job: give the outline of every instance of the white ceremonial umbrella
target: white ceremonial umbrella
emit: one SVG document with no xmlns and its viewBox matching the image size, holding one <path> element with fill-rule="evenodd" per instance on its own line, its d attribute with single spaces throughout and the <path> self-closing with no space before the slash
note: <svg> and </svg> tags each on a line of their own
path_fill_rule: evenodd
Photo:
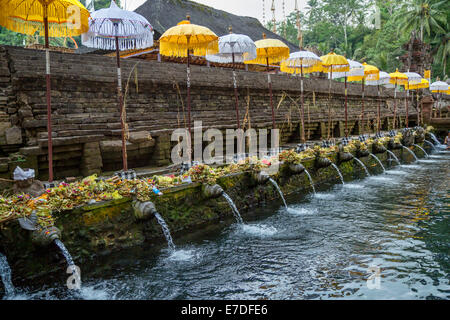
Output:
<svg viewBox="0 0 450 320">
<path fill-rule="evenodd" d="M 239 108 L 239 104 L 238 91 L 235 67 L 235 63 L 243 63 L 247 61 L 253 60 L 257 58 L 256 46 L 253 40 L 249 37 L 245 35 L 232 33 L 232 28 L 230 27 L 230 34 L 223 36 L 219 38 L 219 53 L 215 54 L 209 54 L 207 49 L 206 59 L 211 62 L 218 63 L 232 63 L 233 67 L 233 79 L 235 99 L 235 104 L 237 123 L 237 128 L 240 129 Z"/>
<path fill-rule="evenodd" d="M 304 74 L 306 73 L 317 72 L 322 70 L 322 61 L 317 55 L 312 52 L 300 49 L 302 50 L 290 54 L 289 58 L 281 62 L 280 68 L 282 72 L 287 72 L 291 73 L 292 71 L 296 72 L 300 71 L 301 79 L 301 128 L 302 126 L 301 135 L 302 144 L 306 142 L 305 134 L 304 107 Z"/>
<path fill-rule="evenodd" d="M 153 46 L 153 29 L 147 19 L 137 13 L 120 9 L 116 4 L 114 0 L 112 0 L 109 8 L 101 9 L 92 13 L 89 22 L 89 30 L 82 38 L 83 45 L 89 47 L 107 50 L 115 50 L 117 59 L 118 93 L 118 102 L 121 115 L 123 166 L 123 170 L 128 171 L 127 156 L 125 139 L 126 113 L 125 115 L 122 87 L 120 60 L 120 51 L 124 50 L 148 48 Z"/>
<path fill-rule="evenodd" d="M 346 78 L 350 78 L 349 80 L 350 82 L 352 77 L 358 78 L 363 77 L 364 77 L 364 65 L 359 62 L 353 60 L 347 59 L 349 63 L 350 67 L 350 71 L 346 72 L 333 72 L 331 76 L 329 72 L 328 75 L 328 79 L 336 79 L 346 77 Z"/>
<path fill-rule="evenodd" d="M 442 91 L 443 92 L 445 92 L 449 90 L 449 84 L 445 82 L 441 81 L 436 81 L 430 85 L 430 90 L 434 93 L 438 93 L 438 104 L 441 96 Z M 440 109 L 439 112 L 441 113 Z"/>
</svg>

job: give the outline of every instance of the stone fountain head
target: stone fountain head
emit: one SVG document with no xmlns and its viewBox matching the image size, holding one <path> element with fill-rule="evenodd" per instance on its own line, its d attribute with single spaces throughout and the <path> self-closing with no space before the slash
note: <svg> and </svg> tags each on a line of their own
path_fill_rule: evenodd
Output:
<svg viewBox="0 0 450 320">
<path fill-rule="evenodd" d="M 349 161 L 353 159 L 353 154 L 348 152 L 345 152 L 344 150 L 344 146 L 348 145 L 348 141 L 346 145 L 342 144 L 339 146 L 338 160 L 340 164 L 341 163 Z"/>
<path fill-rule="evenodd" d="M 155 206 L 153 202 L 147 201 L 149 202 L 143 202 L 136 200 L 134 200 L 132 204 L 132 205 L 136 219 L 141 220 L 147 220 L 153 218 L 155 214 L 157 211 Z"/>
<path fill-rule="evenodd" d="M 421 143 L 423 143 L 425 140 L 425 130 L 423 128 L 419 127 L 418 127 L 414 130 L 413 136 L 414 134 L 414 139 L 416 144 Z"/>
<path fill-rule="evenodd" d="M 403 146 L 408 147 L 412 146 L 414 143 L 414 136 L 412 130 L 405 128 L 402 133 L 403 135 L 402 141 L 401 141 Z"/>
<path fill-rule="evenodd" d="M 224 192 L 224 191 L 222 187 L 220 185 L 216 184 L 215 185 L 203 184 L 202 189 L 203 195 L 207 198 L 212 198 L 210 199 L 219 198 Z"/>
<path fill-rule="evenodd" d="M 54 226 L 50 226 L 52 227 L 49 227 L 32 231 L 31 237 L 31 241 L 35 244 L 39 246 L 45 247 L 50 245 L 54 240 L 59 239 L 60 239 L 61 235 L 61 231 L 56 227 Z"/>
<path fill-rule="evenodd" d="M 253 179 L 259 184 L 263 185 L 264 184 L 270 179 L 270 175 L 263 171 L 254 171 L 252 174 Z"/>
<path fill-rule="evenodd" d="M 296 164 L 293 163 L 289 164 L 289 170 L 294 173 L 297 174 L 303 173 L 305 171 L 305 167 L 301 164 Z"/>
<path fill-rule="evenodd" d="M 372 145 L 372 153 L 375 154 L 379 154 L 383 153 L 387 151 L 386 147 L 382 144 L 380 144 L 378 138 L 377 141 L 376 139 Z"/>
<path fill-rule="evenodd" d="M 32 232 L 31 237 L 31 241 L 36 245 L 44 247 L 50 245 L 55 239 L 59 239 L 61 236 L 61 231 L 57 227 L 53 226 L 43 228 L 38 225 L 38 221 L 35 211 L 30 216 L 17 219 L 20 225 L 24 229 Z"/>
</svg>

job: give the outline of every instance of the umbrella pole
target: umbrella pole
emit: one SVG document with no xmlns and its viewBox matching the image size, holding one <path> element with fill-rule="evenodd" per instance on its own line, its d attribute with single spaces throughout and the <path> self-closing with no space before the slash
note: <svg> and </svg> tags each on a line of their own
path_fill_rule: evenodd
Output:
<svg viewBox="0 0 450 320">
<path fill-rule="evenodd" d="M 124 108 L 124 104 L 122 92 L 121 66 L 120 65 L 119 41 L 118 36 L 116 36 L 115 39 L 116 50 L 117 72 L 117 77 L 118 82 L 117 86 L 118 96 L 118 101 L 120 114 L 122 142 L 122 150 L 123 166 L 123 170 L 126 171 L 128 170 L 127 155 L 126 145 L 125 132 L 125 127 Z"/>
<path fill-rule="evenodd" d="M 191 163 L 192 157 L 192 140 L 191 119 L 191 107 L 190 86 L 190 58 L 189 43 L 189 39 L 188 39 L 187 60 L 187 97 L 188 117 L 188 126 L 189 134 L 188 145 L 188 149 L 189 163 Z"/>
<path fill-rule="evenodd" d="M 330 138 L 331 124 L 331 87 L 332 83 L 333 65 L 331 65 L 330 79 L 329 82 L 329 95 L 328 112 L 328 125 L 327 136 L 327 140 L 331 139 Z"/>
<path fill-rule="evenodd" d="M 408 120 L 409 113 L 409 105 L 408 101 L 409 97 L 409 90 L 406 90 L 405 104 L 406 110 L 405 125 L 407 129 L 408 127 L 409 118 Z"/>
<path fill-rule="evenodd" d="M 301 60 L 301 127 L 302 125 L 301 134 L 301 139 L 303 144 L 305 144 L 306 143 L 305 132 L 304 110 L 304 88 L 303 69 L 303 64 Z"/>
<path fill-rule="evenodd" d="M 270 102 L 272 114 L 272 119 L 273 129 L 276 129 L 275 116 L 274 108 L 273 103 L 273 99 L 272 84 L 270 74 L 269 68 L 270 69 L 269 63 L 269 59 L 267 56 L 267 63 L 268 81 L 270 98 Z"/>
<path fill-rule="evenodd" d="M 395 82 L 394 93 L 394 109 L 393 126 L 394 131 L 396 128 L 396 106 L 397 108 L 396 101 L 397 103 L 396 98 L 397 86 L 397 82 Z"/>
<path fill-rule="evenodd" d="M 365 130 L 364 119 L 365 100 L 365 94 L 364 77 L 362 80 L 362 105 L 361 118 L 361 122 L 362 132 L 364 135 Z"/>
<path fill-rule="evenodd" d="M 45 40 L 46 67 L 46 91 L 47 113 L 47 120 L 48 142 L 48 154 L 49 176 L 48 181 L 51 182 L 53 181 L 53 155 L 52 132 L 51 107 L 51 80 L 50 63 L 49 40 L 48 10 L 48 6 L 43 4 L 44 18 Z"/>
<path fill-rule="evenodd" d="M 381 110 L 381 106 L 380 95 L 381 97 L 380 90 L 380 85 L 378 85 L 378 100 L 377 117 L 377 132 L 380 133 L 381 129 L 381 114 L 380 116 Z"/>
<path fill-rule="evenodd" d="M 416 93 L 416 97 L 417 113 L 417 125 L 420 126 L 421 122 L 420 124 L 421 110 L 421 106 L 419 106 L 419 91 L 420 93 L 419 88 Z"/>
<path fill-rule="evenodd" d="M 344 83 L 345 81 L 345 136 L 347 139 L 349 135 L 348 124 L 348 97 L 347 80 L 347 76 L 343 77 L 345 78 Z"/>
<path fill-rule="evenodd" d="M 437 105 L 439 113 L 439 118 L 442 118 L 442 115 L 440 105 L 441 94 L 439 91 L 438 96 L 438 103 Z"/>
<path fill-rule="evenodd" d="M 235 55 L 236 54 L 232 53 L 233 75 L 234 92 L 235 98 L 235 105 L 236 113 L 237 125 L 237 129 L 240 129 L 239 109 L 238 91 L 237 86 L 237 82 L 235 68 Z"/>
</svg>

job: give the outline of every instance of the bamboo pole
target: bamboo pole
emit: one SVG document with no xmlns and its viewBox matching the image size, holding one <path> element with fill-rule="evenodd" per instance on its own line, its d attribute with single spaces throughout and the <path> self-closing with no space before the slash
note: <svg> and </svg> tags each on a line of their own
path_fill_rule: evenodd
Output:
<svg viewBox="0 0 450 320">
<path fill-rule="evenodd" d="M 53 154 L 52 131 L 51 103 L 51 80 L 50 63 L 49 40 L 49 35 L 48 12 L 48 5 L 44 3 L 43 8 L 44 17 L 45 43 L 46 65 L 46 91 L 47 113 L 47 120 L 48 142 L 48 156 L 49 176 L 48 181 L 51 182 L 53 181 Z"/>
</svg>

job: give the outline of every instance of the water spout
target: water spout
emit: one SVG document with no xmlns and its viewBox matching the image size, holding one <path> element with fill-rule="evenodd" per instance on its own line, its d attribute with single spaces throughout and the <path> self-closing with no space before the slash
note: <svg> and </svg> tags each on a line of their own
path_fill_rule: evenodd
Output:
<svg viewBox="0 0 450 320">
<path fill-rule="evenodd" d="M 171 236 L 169 228 L 165 221 L 162 217 L 157 211 L 154 215 L 158 222 L 161 226 L 163 231 L 163 233 L 167 241 L 169 249 L 174 252 L 176 248 L 173 242 L 173 240 Z"/>
<path fill-rule="evenodd" d="M 431 145 L 434 151 L 437 151 L 437 149 L 434 144 L 427 140 L 423 141 L 425 142 L 430 145 Z"/>
<path fill-rule="evenodd" d="M 81 276 L 79 272 L 77 271 L 79 270 L 76 266 L 71 255 L 65 246 L 62 241 L 58 238 L 54 240 L 53 240 L 62 253 L 66 260 L 68 265 L 68 272 L 71 271 L 76 280 L 77 286 L 73 288 L 80 289 L 81 283 Z"/>
<path fill-rule="evenodd" d="M 362 161 L 355 157 L 352 158 L 357 161 L 363 168 L 364 169 L 367 176 L 371 176 L 367 168 Z"/>
<path fill-rule="evenodd" d="M 400 161 L 399 160 L 393 152 L 389 150 L 386 151 L 394 158 L 394 160 L 398 163 L 396 164 L 401 165 Z"/>
<path fill-rule="evenodd" d="M 416 144 L 414 144 L 412 145 L 418 148 L 423 151 L 427 158 L 429 158 L 429 154 L 420 146 Z"/>
<path fill-rule="evenodd" d="M 224 192 L 222 195 L 227 201 L 229 204 L 233 212 L 234 217 L 235 215 L 236 220 L 239 224 L 243 224 L 243 220 L 236 206 L 233 201 L 228 194 Z"/>
<path fill-rule="evenodd" d="M 433 133 L 430 132 L 430 135 L 435 143 L 435 145 L 439 146 L 443 146 L 442 145 Z"/>
<path fill-rule="evenodd" d="M 372 157 L 379 163 L 383 170 L 383 172 L 386 172 L 386 170 L 379 158 L 374 155 L 375 154 L 370 153 L 371 158 Z"/>
<path fill-rule="evenodd" d="M 60 239 L 55 239 L 54 242 L 58 247 L 61 251 L 66 260 L 69 267 L 72 266 L 76 265 L 75 264 L 69 252 L 65 246 Z"/>
<path fill-rule="evenodd" d="M 13 295 L 15 290 L 11 278 L 11 271 L 10 267 L 6 258 L 3 254 L 0 253 L 0 276 L 3 282 L 5 289 L 6 295 L 9 296 Z"/>
<path fill-rule="evenodd" d="M 283 193 L 280 188 L 276 181 L 271 178 L 269 180 L 275 187 L 278 191 L 283 201 L 285 208 L 288 209 L 288 207 L 285 200 Z"/>
<path fill-rule="evenodd" d="M 331 162 L 331 166 L 333 166 L 339 175 L 341 181 L 344 186 L 345 184 L 344 179 L 339 169 L 336 164 L 332 163 Z"/>
<path fill-rule="evenodd" d="M 316 195 L 316 191 L 314 185 L 313 180 L 310 174 L 306 168 L 305 167 L 305 172 L 310 182 L 310 186 L 312 187 L 314 195 L 315 193 Z"/>
<path fill-rule="evenodd" d="M 418 159 L 416 155 L 415 155 L 413 151 L 408 148 L 404 146 L 403 147 L 402 145 L 403 149 L 405 149 L 411 154 L 412 154 L 416 161 L 418 161 Z"/>
</svg>

